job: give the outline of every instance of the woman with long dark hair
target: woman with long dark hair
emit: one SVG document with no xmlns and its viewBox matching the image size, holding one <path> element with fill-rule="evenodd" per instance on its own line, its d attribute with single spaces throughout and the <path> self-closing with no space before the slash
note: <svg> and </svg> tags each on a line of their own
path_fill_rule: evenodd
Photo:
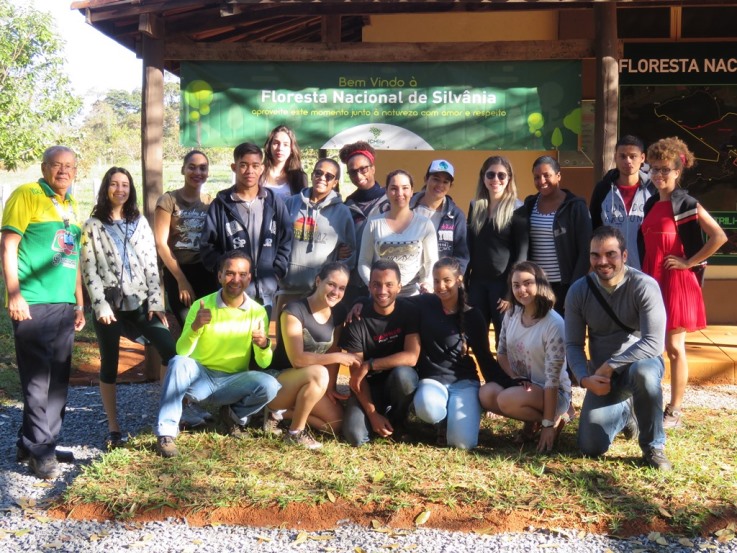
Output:
<svg viewBox="0 0 737 553">
<path fill-rule="evenodd" d="M 501 330 L 503 313 L 509 306 L 507 299 L 507 282 L 510 269 L 517 262 L 526 260 L 529 242 L 527 215 L 521 208 L 522 203 L 517 197 L 517 190 L 511 162 L 504 156 L 491 156 L 485 160 L 481 167 L 475 195 L 469 210 L 467 235 L 470 257 L 466 276 L 469 295 L 469 303 L 480 310 L 486 321 L 486 327 L 493 323 L 497 345 Z"/>
<path fill-rule="evenodd" d="M 124 440 L 117 418 L 116 395 L 116 382 L 119 357 L 119 339 L 130 329 L 142 335 L 154 345 L 160 354 L 164 368 L 175 353 L 175 343 L 169 331 L 160 287 L 153 233 L 145 218 L 140 215 L 136 201 L 136 192 L 130 172 L 121 167 L 111 167 L 103 178 L 91 216 L 84 225 L 82 249 L 82 277 L 89 294 L 94 315 L 94 325 L 100 350 L 101 365 L 100 374 L 100 390 L 105 411 L 107 415 L 109 432 L 105 445 L 109 448 L 121 446 Z"/>
<path fill-rule="evenodd" d="M 279 125 L 270 132 L 264 144 L 264 169 L 262 175 L 262 184 L 266 187 L 270 188 L 284 199 L 298 193 L 308 185 L 308 179 L 302 167 L 301 152 L 294 132 L 288 127 L 284 125 Z"/>
</svg>

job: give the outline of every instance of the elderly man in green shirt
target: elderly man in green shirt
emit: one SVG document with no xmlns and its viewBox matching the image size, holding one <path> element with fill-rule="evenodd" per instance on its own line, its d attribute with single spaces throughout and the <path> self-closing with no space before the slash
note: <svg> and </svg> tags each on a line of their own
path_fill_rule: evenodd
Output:
<svg viewBox="0 0 737 553">
<path fill-rule="evenodd" d="M 71 461 L 74 457 L 68 452 L 56 452 L 56 446 L 66 406 L 74 333 L 84 327 L 83 299 L 80 274 L 78 270 L 81 230 L 76 204 L 69 191 L 76 175 L 76 156 L 71 149 L 61 146 L 52 146 L 44 152 L 41 168 L 43 177 L 36 182 L 21 185 L 9 197 L 4 210 L 0 246 L 6 289 L 6 306 L 13 325 L 16 354 L 24 403 L 22 425 L 18 434 L 17 461 L 28 461 L 35 475 L 43 479 L 56 478 L 60 473 L 57 459 Z"/>
</svg>

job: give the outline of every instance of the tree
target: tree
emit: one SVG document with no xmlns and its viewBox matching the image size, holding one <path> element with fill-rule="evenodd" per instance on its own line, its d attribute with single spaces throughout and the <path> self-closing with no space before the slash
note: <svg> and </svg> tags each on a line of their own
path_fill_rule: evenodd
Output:
<svg viewBox="0 0 737 553">
<path fill-rule="evenodd" d="M 15 169 L 19 164 L 38 160 L 44 149 L 60 139 L 62 125 L 70 120 L 79 111 L 80 103 L 72 94 L 68 77 L 63 72 L 62 44 L 52 25 L 51 15 L 27 6 L 17 6 L 10 2 L 1 2 L 0 7 L 0 165 L 7 169 Z"/>
</svg>

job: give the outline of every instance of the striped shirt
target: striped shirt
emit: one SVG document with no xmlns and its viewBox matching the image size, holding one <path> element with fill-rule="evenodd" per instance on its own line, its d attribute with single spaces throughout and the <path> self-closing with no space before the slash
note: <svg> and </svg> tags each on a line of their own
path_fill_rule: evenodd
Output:
<svg viewBox="0 0 737 553">
<path fill-rule="evenodd" d="M 530 217 L 530 234 L 531 260 L 536 263 L 544 270 L 547 275 L 549 282 L 554 283 L 561 281 L 561 275 L 555 245 L 553 226 L 556 212 L 554 211 L 548 214 L 541 214 L 538 210 L 538 205 L 536 201 Z"/>
</svg>

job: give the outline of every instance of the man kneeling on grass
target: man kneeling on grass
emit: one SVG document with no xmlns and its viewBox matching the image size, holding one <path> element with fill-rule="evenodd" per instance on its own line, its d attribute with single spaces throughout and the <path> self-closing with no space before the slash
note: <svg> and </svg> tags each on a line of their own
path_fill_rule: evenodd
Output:
<svg viewBox="0 0 737 553">
<path fill-rule="evenodd" d="M 275 397 L 281 386 L 275 378 L 265 372 L 249 370 L 252 349 L 257 365 L 265 369 L 272 361 L 272 352 L 267 334 L 268 318 L 264 308 L 245 294 L 251 279 L 251 259 L 239 249 L 223 254 L 219 263 L 218 278 L 222 288 L 192 304 L 176 347 L 177 355 L 169 363 L 163 386 L 156 430 L 158 453 L 164 457 L 173 457 L 179 455 L 174 440 L 178 432 L 184 396 L 193 402 L 207 401 L 221 406 L 221 414 L 235 436 L 241 436 L 250 416 L 259 411 Z"/>
</svg>

